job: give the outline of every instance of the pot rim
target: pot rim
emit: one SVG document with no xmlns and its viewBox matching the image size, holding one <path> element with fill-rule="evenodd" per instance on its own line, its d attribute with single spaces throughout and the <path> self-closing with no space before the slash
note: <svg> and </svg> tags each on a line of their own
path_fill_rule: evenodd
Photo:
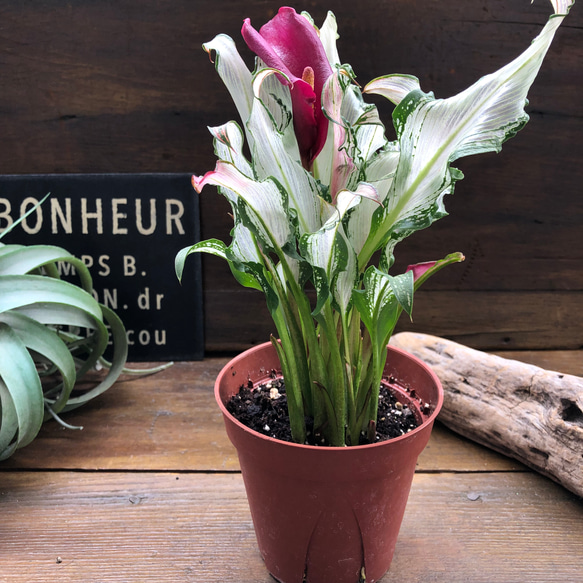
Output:
<svg viewBox="0 0 583 583">
<path fill-rule="evenodd" d="M 245 359 L 250 352 L 259 351 L 272 346 L 271 342 L 266 342 L 250 348 L 240 353 L 228 361 L 216 377 L 214 388 L 215 399 L 224 417 L 244 432 L 255 438 L 281 445 L 304 450 L 323 452 L 358 451 L 365 451 L 380 447 L 389 443 L 396 443 L 413 437 L 425 430 L 428 424 L 433 424 L 442 407 L 444 400 L 444 392 L 441 382 L 431 367 L 414 355 L 396 346 L 388 345 L 389 350 L 407 357 L 414 361 L 429 375 L 436 386 L 438 395 L 437 402 L 429 415 L 424 417 L 420 425 L 404 435 L 375 443 L 362 445 L 341 447 L 333 446 L 318 446 L 281 440 L 260 433 L 250 428 L 239 421 L 228 411 L 220 395 L 221 378 L 231 373 L 232 367 Z M 260 377 L 253 384 L 263 382 Z M 266 371 L 265 380 L 269 378 L 267 369 Z"/>
</svg>

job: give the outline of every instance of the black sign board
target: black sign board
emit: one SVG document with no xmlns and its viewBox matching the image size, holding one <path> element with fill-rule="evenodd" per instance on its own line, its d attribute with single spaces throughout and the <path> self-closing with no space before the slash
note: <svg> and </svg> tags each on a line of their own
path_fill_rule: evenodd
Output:
<svg viewBox="0 0 583 583">
<path fill-rule="evenodd" d="M 196 254 L 189 258 L 181 286 L 174 273 L 174 257 L 179 250 L 198 241 L 200 236 L 198 198 L 191 186 L 189 174 L 113 174 L 85 175 L 0 175 L 0 232 L 29 210 L 49 192 L 51 196 L 34 212 L 2 239 L 2 243 L 58 245 L 81 259 L 89 266 L 98 300 L 116 311 L 123 321 L 128 335 L 130 361 L 201 360 L 204 351 L 201 270 L 200 256 Z M 60 267 L 66 280 L 70 266 L 64 264 Z"/>
</svg>

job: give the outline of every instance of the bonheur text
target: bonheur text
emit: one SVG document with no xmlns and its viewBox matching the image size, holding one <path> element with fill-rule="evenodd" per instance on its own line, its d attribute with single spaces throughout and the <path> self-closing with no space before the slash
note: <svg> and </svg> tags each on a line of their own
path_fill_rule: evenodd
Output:
<svg viewBox="0 0 583 583">
<path fill-rule="evenodd" d="M 137 198 L 129 201 L 125 198 L 62 198 L 50 197 L 44 204 L 38 207 L 28 217 L 24 218 L 18 227 L 28 234 L 38 234 L 43 227 L 50 227 L 51 234 L 104 234 L 104 225 L 111 225 L 111 234 L 116 235 L 138 234 L 147 236 L 159 232 L 169 235 L 184 234 L 183 216 L 185 211 L 183 203 L 176 198 L 158 199 L 152 198 L 144 200 Z M 8 199 L 0 197 L 0 231 L 4 230 L 38 204 L 39 200 L 33 197 L 25 197 L 19 205 L 13 204 Z"/>
</svg>

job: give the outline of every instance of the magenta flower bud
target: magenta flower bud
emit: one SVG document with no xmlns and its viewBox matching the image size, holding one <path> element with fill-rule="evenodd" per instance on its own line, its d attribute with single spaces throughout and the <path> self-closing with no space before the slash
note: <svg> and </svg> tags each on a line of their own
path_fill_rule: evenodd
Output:
<svg viewBox="0 0 583 583">
<path fill-rule="evenodd" d="M 243 38 L 251 50 L 269 67 L 284 73 L 289 80 L 279 77 L 281 82 L 290 86 L 293 111 L 294 129 L 304 167 L 310 168 L 314 159 L 322 149 L 327 137 L 328 121 L 321 109 L 321 97 L 324 84 L 332 73 L 332 69 L 317 31 L 308 20 L 289 7 L 282 7 L 276 16 L 257 31 L 251 26 L 249 18 L 245 20 L 242 29 Z"/>
</svg>

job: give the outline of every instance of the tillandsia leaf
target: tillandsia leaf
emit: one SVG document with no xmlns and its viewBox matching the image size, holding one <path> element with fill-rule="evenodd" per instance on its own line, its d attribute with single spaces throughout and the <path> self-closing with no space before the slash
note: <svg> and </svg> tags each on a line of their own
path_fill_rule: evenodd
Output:
<svg viewBox="0 0 583 583">
<path fill-rule="evenodd" d="M 0 321 L 9 326 L 14 333 L 18 336 L 26 348 L 33 351 L 55 365 L 64 380 L 58 390 L 59 396 L 51 401 L 51 407 L 56 414 L 63 408 L 69 397 L 76 381 L 76 370 L 74 361 L 69 350 L 57 332 L 33 319 L 17 312 L 5 312 L 0 314 Z"/>
<path fill-rule="evenodd" d="M 327 136 L 328 121 L 322 113 L 320 100 L 324 83 L 333 72 L 316 29 L 304 16 L 298 15 L 294 9 L 282 6 L 276 16 L 257 31 L 252 27 L 249 19 L 245 20 L 242 30 L 243 37 L 250 49 L 269 67 L 281 71 L 280 81 L 290 87 L 293 110 L 293 122 L 303 164 L 308 169 L 323 146 Z"/>
<path fill-rule="evenodd" d="M 361 263 L 366 263 L 374 251 L 387 244 L 386 253 L 390 257 L 395 244 L 414 231 L 428 226 L 435 220 L 445 215 L 443 200 L 445 194 L 452 192 L 455 182 L 462 175 L 449 164 L 462 156 L 492 151 L 499 151 L 503 143 L 524 126 L 528 118 L 524 110 L 528 90 L 534 80 L 557 29 L 573 2 L 552 0 L 555 12 L 540 34 L 523 54 L 495 73 L 484 77 L 462 93 L 444 100 L 436 100 L 433 96 L 415 89 L 402 98 L 393 115 L 401 151 L 399 163 L 391 189 L 385 201 L 383 209 L 378 211 L 368 240 L 361 254 Z M 370 86 L 365 87 L 365 91 L 386 93 L 378 79 Z"/>
<path fill-rule="evenodd" d="M 64 326 L 76 328 L 84 328 L 88 330 L 95 330 L 98 326 L 99 319 L 94 314 L 81 309 L 76 305 L 69 305 L 61 303 L 42 303 L 31 304 L 18 307 L 11 311 L 27 316 L 43 324 L 51 326 Z"/>
<path fill-rule="evenodd" d="M 69 305 L 73 305 L 86 312 L 98 320 L 101 320 L 101 312 L 97 303 L 89 293 L 67 282 L 35 275 L 10 275 L 0 278 L 0 313 L 6 311 L 38 303 L 42 304 L 53 303 Z"/>
<path fill-rule="evenodd" d="M 8 388 L 0 376 L 0 462 L 12 455 L 18 446 L 18 418 L 16 408 L 13 400 Z"/>
<path fill-rule="evenodd" d="M 61 411 L 65 412 L 77 408 L 108 390 L 117 380 L 122 373 L 128 356 L 128 345 L 126 332 L 123 323 L 117 314 L 106 306 L 100 304 L 104 319 L 111 332 L 111 338 L 113 346 L 112 363 L 104 379 L 94 387 L 80 395 L 69 399 Z M 105 350 L 110 336 L 106 327 L 104 325 L 97 328 L 96 333 L 99 337 L 91 354 L 85 364 L 90 363 L 92 368 Z M 84 366 L 78 371 L 77 378 L 81 379 L 88 367 Z"/>
<path fill-rule="evenodd" d="M 193 177 L 193 184 L 199 193 L 206 184 L 213 184 L 233 192 L 238 196 L 237 207 L 244 225 L 252 231 L 265 249 L 277 251 L 285 247 L 291 239 L 292 233 L 288 219 L 287 193 L 273 179 L 257 182 L 244 175 L 232 164 L 219 160 L 214 171 L 209 172 L 201 177 Z"/>
<path fill-rule="evenodd" d="M 42 387 L 37 372 L 35 364 L 25 345 L 14 331 L 6 324 L 2 322 L 0 326 L 0 377 L 7 390 L 7 395 L 2 395 L 2 409 L 9 398 L 10 402 L 7 408 L 13 417 L 6 420 L 7 433 L 4 429 L 4 410 L 0 432 L 0 444 L 4 446 L 0 453 L 0 460 L 11 453 L 10 445 L 15 438 L 17 447 L 23 447 L 32 441 L 38 433 L 42 424 L 44 415 L 44 408 Z M 17 429 L 16 435 L 10 435 L 16 423 Z"/>
<path fill-rule="evenodd" d="M 85 348 L 89 348 L 89 354 L 77 374 L 77 379 L 94 366 L 107 347 L 109 334 L 102 320 L 102 308 L 91 294 L 76 286 L 65 281 L 34 275 L 16 275 L 0 277 L 0 313 L 15 310 L 27 316 L 32 317 L 45 324 L 62 325 L 74 325 L 73 320 L 86 323 L 86 328 L 95 330 L 92 336 L 80 343 Z M 67 320 L 60 320 L 62 315 L 67 315 Z"/>
<path fill-rule="evenodd" d="M 0 257 L 0 276 L 5 275 L 23 275 L 52 263 L 65 262 L 70 263 L 76 270 L 80 279 L 81 287 L 88 292 L 92 289 L 92 279 L 88 269 L 84 262 L 60 247 L 45 245 L 22 246 L 18 245 L 6 245 L 2 250 L 2 254 Z"/>
<path fill-rule="evenodd" d="M 282 86 L 274 76 L 276 71 L 272 69 L 263 69 L 254 76 L 253 87 L 255 97 L 250 118 L 247 125 L 248 132 L 253 136 L 252 156 L 254 170 L 260 180 L 274 178 L 287 192 L 289 204 L 296 211 L 300 235 L 316 231 L 321 227 L 321 217 L 325 203 L 320 197 L 320 190 L 312 174 L 304 169 L 301 164 L 299 151 L 292 124 L 290 92 L 286 86 Z"/>
<path fill-rule="evenodd" d="M 127 359 L 127 337 L 121 320 L 110 310 L 96 301 L 92 294 L 92 279 L 86 265 L 62 248 L 45 245 L 22 246 L 0 244 L 0 459 L 6 459 L 18 448 L 25 446 L 35 438 L 43 421 L 53 417 L 66 426 L 58 416 L 59 412 L 80 405 L 109 388 L 119 376 Z M 81 395 L 71 396 L 76 382 L 99 362 L 108 345 L 110 327 L 114 348 L 113 358 L 105 379 L 95 387 Z M 74 267 L 80 279 L 80 287 L 60 279 L 57 262 L 68 262 Z M 103 321 L 104 314 L 109 327 Z M 40 378 L 46 381 L 44 388 Z M 60 378 L 52 376 L 59 372 Z"/>
</svg>

